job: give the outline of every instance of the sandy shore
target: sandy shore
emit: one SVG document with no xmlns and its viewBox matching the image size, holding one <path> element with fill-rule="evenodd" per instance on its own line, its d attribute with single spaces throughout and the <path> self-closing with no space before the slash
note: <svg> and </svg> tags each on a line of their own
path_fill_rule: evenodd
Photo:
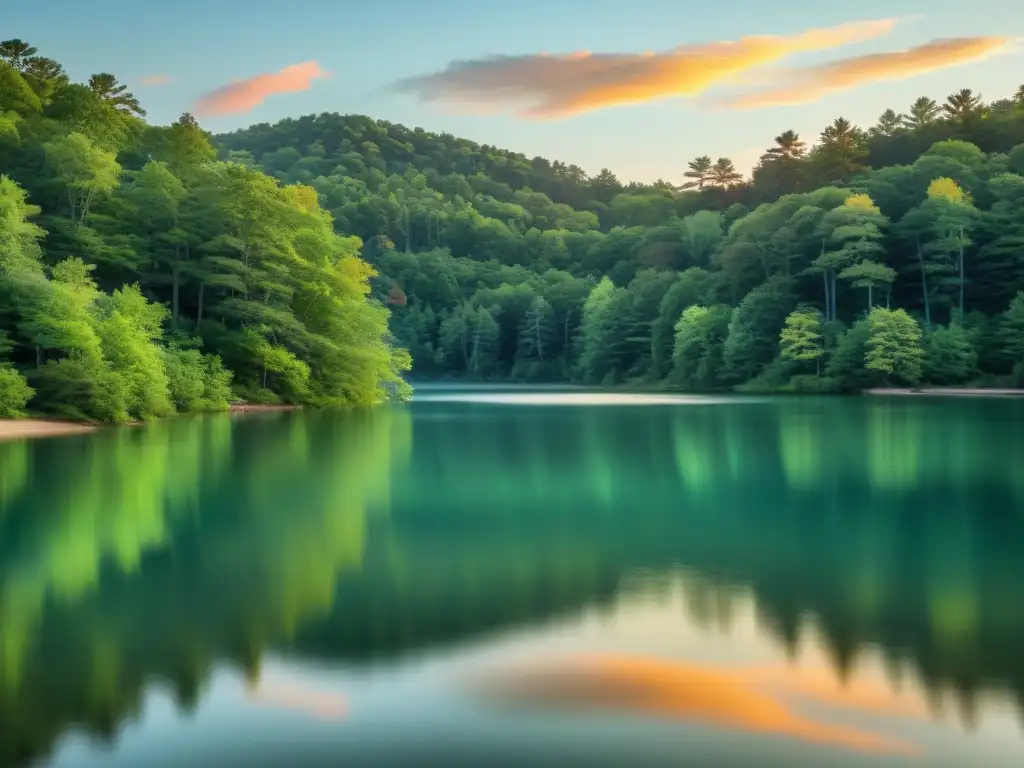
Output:
<svg viewBox="0 0 1024 768">
<path fill-rule="evenodd" d="M 61 436 L 87 433 L 96 430 L 96 426 L 72 422 L 28 419 L 21 419 L 17 420 L 0 420 L 0 441 L 6 440 L 30 438 Z"/>
<path fill-rule="evenodd" d="M 272 412 L 299 410 L 303 406 L 295 405 L 287 405 L 283 404 L 279 405 L 267 404 L 269 405 L 257 404 L 236 404 L 230 406 L 230 413 L 249 413 Z"/>
<path fill-rule="evenodd" d="M 1024 389 L 971 388 L 942 388 L 896 389 L 878 388 L 865 390 L 864 394 L 875 395 L 950 396 L 991 397 L 995 396 L 1004 397 L 1019 397 L 1024 396 Z"/>
<path fill-rule="evenodd" d="M 0 441 L 34 438 L 66 436 L 93 432 L 99 428 L 98 425 L 56 420 L 40 419 L 20 419 L 16 420 L 0 419 Z M 287 411 L 300 409 L 302 406 L 286 405 L 237 404 L 230 407 L 231 414 L 251 414 L 267 412 Z M 141 421 L 120 425 L 123 426 L 140 426 L 146 423 Z"/>
</svg>

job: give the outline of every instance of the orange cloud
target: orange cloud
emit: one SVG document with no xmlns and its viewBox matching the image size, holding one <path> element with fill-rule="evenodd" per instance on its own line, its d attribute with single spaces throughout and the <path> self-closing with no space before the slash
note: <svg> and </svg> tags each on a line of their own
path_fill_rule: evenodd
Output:
<svg viewBox="0 0 1024 768">
<path fill-rule="evenodd" d="M 140 83 L 145 86 L 159 86 L 168 84 L 172 82 L 172 77 L 165 74 L 158 74 L 154 75 L 148 75 L 141 78 Z"/>
<path fill-rule="evenodd" d="M 308 90 L 311 86 L 312 80 L 329 76 L 315 60 L 286 67 L 275 73 L 263 73 L 247 79 L 237 80 L 214 90 L 202 97 L 196 104 L 195 113 L 199 116 L 220 116 L 247 112 L 261 104 L 272 95 Z"/>
<path fill-rule="evenodd" d="M 416 94 L 420 100 L 493 105 L 516 110 L 525 118 L 559 118 L 611 106 L 634 104 L 675 97 L 692 96 L 748 70 L 803 52 L 822 50 L 871 39 L 890 32 L 897 22 L 894 18 L 849 23 L 830 28 L 810 30 L 790 36 L 754 35 L 737 40 L 683 46 L 667 52 L 628 54 L 579 52 L 563 55 L 540 54 L 455 62 L 441 72 L 402 80 L 391 86 L 394 91 Z"/>
<path fill-rule="evenodd" d="M 926 44 L 901 51 L 873 54 L 844 59 L 789 73 L 793 82 L 786 85 L 747 93 L 722 101 L 723 105 L 736 109 L 747 109 L 800 104 L 816 100 L 832 92 L 847 90 L 868 83 L 907 78 L 933 71 L 974 61 L 1006 50 L 1010 40 L 1004 37 L 972 37 L 935 40 Z"/>
<path fill-rule="evenodd" d="M 882 689 L 866 683 L 851 692 L 811 671 L 795 675 L 784 669 L 729 669 L 674 663 L 659 659 L 613 655 L 597 655 L 574 658 L 555 659 L 535 665 L 505 669 L 476 679 L 476 690 L 500 702 L 583 711 L 615 710 L 700 722 L 747 732 L 786 736 L 810 743 L 830 745 L 862 752 L 881 754 L 921 755 L 919 746 L 852 727 L 824 723 L 796 713 L 782 700 L 786 693 L 886 716 L 897 715 L 921 717 L 925 710 L 919 703 L 895 699 Z M 778 688 L 781 695 L 773 695 L 769 688 Z"/>
</svg>

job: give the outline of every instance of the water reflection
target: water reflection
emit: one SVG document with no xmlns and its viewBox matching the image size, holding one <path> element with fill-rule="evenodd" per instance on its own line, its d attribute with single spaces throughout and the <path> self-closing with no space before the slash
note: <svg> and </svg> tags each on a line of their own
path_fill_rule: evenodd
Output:
<svg viewBox="0 0 1024 768">
<path fill-rule="evenodd" d="M 914 703 L 899 700 L 886 691 L 840 689 L 828 675 L 794 674 L 784 666 L 748 669 L 693 665 L 646 657 L 589 655 L 518 664 L 476 681 L 474 686 L 487 698 L 503 703 L 567 710 L 607 710 L 707 723 L 728 729 L 781 736 L 866 752 L 918 756 L 922 751 L 917 745 L 871 732 L 823 722 L 794 711 L 787 697 L 817 698 L 837 706 L 864 710 L 883 715 L 920 716 L 925 710 Z"/>
<path fill-rule="evenodd" d="M 538 642 L 526 658 L 537 674 L 512 678 L 520 702 L 656 714 L 846 748 L 906 753 L 926 748 L 898 727 L 877 728 L 816 707 L 929 722 L 952 701 L 966 727 L 978 724 L 1007 695 L 1024 711 L 1024 607 L 1017 594 L 1024 577 L 1024 409 L 1015 402 L 789 400 L 689 406 L 535 408 L 463 397 L 365 413 L 196 418 L 55 440 L 0 444 L 0 765 L 17 765 L 50 749 L 73 726 L 113 738 L 122 722 L 135 718 L 152 681 L 169 682 L 182 708 L 195 708 L 214 665 L 227 662 L 245 671 L 253 704 L 333 722 L 358 712 L 358 703 L 327 690 L 262 677 L 261 662 L 270 650 L 289 658 L 352 664 L 419 658 L 433 648 L 487 647 L 516 627 Z M 736 639 L 745 650 L 727 658 L 694 659 L 672 647 L 694 627 Z M 567 657 L 548 648 L 548 629 L 577 626 L 594 609 L 608 617 L 599 641 L 574 640 Z M 657 630 L 616 607 L 653 599 Z M 492 682 L 507 679 L 505 659 L 479 672 Z M 629 640 L 608 641 L 609 628 L 634 631 Z"/>
</svg>

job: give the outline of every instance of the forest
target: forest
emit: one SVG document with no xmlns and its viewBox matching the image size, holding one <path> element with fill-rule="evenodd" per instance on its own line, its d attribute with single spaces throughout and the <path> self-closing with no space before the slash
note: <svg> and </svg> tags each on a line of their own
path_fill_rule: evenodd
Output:
<svg viewBox="0 0 1024 768">
<path fill-rule="evenodd" d="M 28 411 L 76 420 L 121 422 L 166 416 L 179 412 L 227 409 L 232 401 L 333 406 L 371 403 L 410 392 L 401 375 L 409 366 L 408 355 L 389 334 L 387 308 L 371 296 L 373 269 L 361 259 L 359 238 L 338 234 L 315 189 L 299 184 L 285 185 L 256 169 L 218 160 L 212 139 L 187 113 L 171 126 L 150 126 L 136 97 L 110 73 L 94 74 L 86 84 L 71 82 L 60 64 L 22 40 L 0 41 L 0 418 L 18 417 Z"/>
<path fill-rule="evenodd" d="M 377 270 L 373 294 L 392 309 L 391 329 L 399 343 L 411 352 L 415 379 L 460 378 L 666 387 L 680 390 L 843 391 L 894 385 L 1020 385 L 1024 379 L 1024 97 L 1023 85 L 1012 97 L 989 103 L 967 88 L 938 101 L 923 95 L 903 111 L 887 110 L 867 129 L 837 117 L 811 146 L 792 130 L 776 136 L 747 180 L 728 158 L 699 157 L 680 164 L 682 183 L 624 184 L 607 168 L 590 178 L 581 168 L 356 115 L 321 114 L 259 125 L 216 137 L 220 158 L 313 188 L 341 231 L 364 241 L 363 258 Z"/>
<path fill-rule="evenodd" d="M 116 422 L 228 407 L 232 401 L 328 406 L 369 403 L 410 394 L 403 373 L 416 380 L 452 378 L 659 387 L 696 392 L 718 390 L 843 392 L 871 387 L 925 384 L 999 386 L 1024 384 L 1024 85 L 1011 98 L 988 103 L 966 88 L 940 102 L 923 96 L 901 113 L 889 109 L 867 130 L 839 117 L 810 145 L 791 130 L 776 136 L 747 180 L 728 158 L 680 160 L 682 183 L 623 184 L 606 168 L 593 177 L 577 167 L 356 115 L 316 114 L 212 137 L 187 112 L 169 127 L 148 125 L 138 99 L 109 72 L 72 83 L 59 63 L 18 39 L 0 42 L 0 418 L 36 413 L 83 420 Z"/>
</svg>

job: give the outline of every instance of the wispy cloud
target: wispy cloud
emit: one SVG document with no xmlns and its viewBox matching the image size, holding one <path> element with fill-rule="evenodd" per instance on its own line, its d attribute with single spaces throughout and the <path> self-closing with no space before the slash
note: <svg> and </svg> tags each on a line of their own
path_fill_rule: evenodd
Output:
<svg viewBox="0 0 1024 768">
<path fill-rule="evenodd" d="M 279 94 L 308 90 L 311 86 L 314 79 L 327 77 L 328 73 L 314 60 L 286 67 L 278 72 L 258 74 L 250 78 L 234 81 L 204 95 L 196 104 L 195 111 L 198 116 L 210 117 L 244 113 L 250 111 L 264 102 L 268 97 Z"/>
<path fill-rule="evenodd" d="M 990 55 L 1007 51 L 1010 42 L 1009 38 L 995 36 L 941 39 L 901 51 L 872 54 L 838 60 L 810 68 L 783 73 L 784 84 L 745 93 L 722 100 L 719 104 L 734 109 L 749 109 L 800 104 L 817 100 L 830 93 L 847 90 L 870 83 L 902 79 L 978 60 Z"/>
<path fill-rule="evenodd" d="M 423 101 L 471 104 L 476 110 L 484 106 L 516 111 L 522 117 L 536 119 L 564 117 L 611 106 L 625 105 L 675 97 L 694 96 L 752 69 L 798 53 L 828 49 L 875 38 L 892 31 L 898 20 L 884 19 L 849 23 L 825 29 L 813 29 L 789 36 L 750 36 L 735 40 L 683 46 L 663 53 L 575 53 L 564 55 L 503 56 L 452 63 L 443 71 L 398 81 L 391 89 L 416 95 Z"/>
<path fill-rule="evenodd" d="M 139 80 L 140 84 L 144 86 L 148 86 L 152 87 L 165 85 L 173 82 L 173 78 L 169 75 L 163 74 L 146 75 Z"/>
</svg>

